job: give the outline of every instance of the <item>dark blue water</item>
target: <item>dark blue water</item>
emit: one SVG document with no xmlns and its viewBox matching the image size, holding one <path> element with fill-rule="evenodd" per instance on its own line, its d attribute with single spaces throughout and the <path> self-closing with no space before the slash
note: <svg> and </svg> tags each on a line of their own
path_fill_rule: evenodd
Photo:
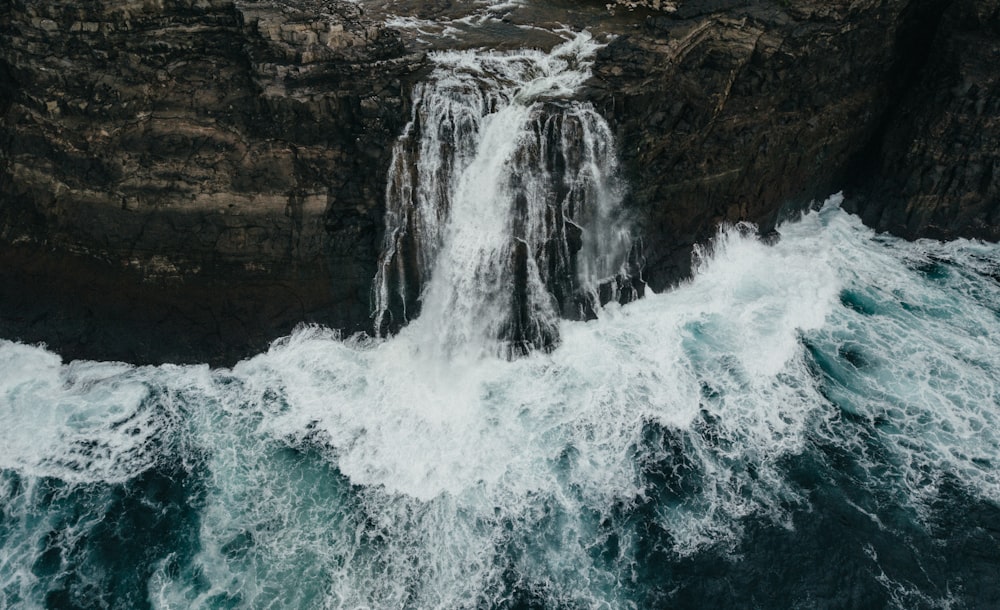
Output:
<svg viewBox="0 0 1000 610">
<path fill-rule="evenodd" d="M 750 607 L 767 608 L 985 608 L 1000 605 L 1000 247 L 973 242 L 905 242 L 875 235 L 833 204 L 781 228 L 780 242 L 769 247 L 740 231 L 723 233 L 688 285 L 604 312 L 596 322 L 562 322 L 560 348 L 511 362 L 486 357 L 433 360 L 416 329 L 382 341 L 342 341 L 318 327 L 305 329 L 229 371 L 193 366 L 138 367 L 96 362 L 64 362 L 40 348 L 0 342 L 0 606 L 25 608 L 168 608 L 461 607 L 506 608 Z"/>
</svg>

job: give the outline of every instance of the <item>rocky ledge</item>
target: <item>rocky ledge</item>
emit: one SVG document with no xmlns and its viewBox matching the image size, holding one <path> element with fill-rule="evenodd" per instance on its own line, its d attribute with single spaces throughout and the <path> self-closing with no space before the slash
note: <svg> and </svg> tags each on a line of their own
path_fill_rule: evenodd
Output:
<svg viewBox="0 0 1000 610">
<path fill-rule="evenodd" d="M 52 2 L 6 2 L 0 20 L 0 91 L 0 241 L 0 336 L 47 342 L 67 356 L 108 357 L 136 361 L 231 360 L 261 348 L 302 321 L 317 321 L 351 332 L 368 327 L 370 282 L 375 270 L 384 181 L 392 142 L 407 119 L 410 78 L 424 57 L 408 53 L 397 33 L 365 18 L 357 5 L 344 2 L 272 1 Z"/>
<path fill-rule="evenodd" d="M 879 228 L 893 230 L 909 237 L 939 234 L 930 220 L 936 212 L 948 217 L 953 235 L 990 235 L 977 224 L 988 207 L 997 213 L 997 188 L 982 177 L 997 160 L 997 124 L 987 108 L 977 118 L 973 104 L 954 105 L 939 92 L 952 93 L 958 80 L 996 105 L 995 75 L 976 67 L 990 54 L 986 39 L 996 48 L 996 34 L 959 16 L 971 6 L 983 6 L 971 0 L 884 0 L 756 2 L 729 0 L 687 1 L 668 16 L 648 13 L 637 34 L 620 37 L 606 47 L 599 60 L 593 97 L 618 130 L 621 152 L 633 189 L 630 202 L 636 208 L 647 246 L 647 280 L 658 290 L 689 272 L 691 245 L 710 239 L 721 222 L 753 221 L 766 233 L 783 217 L 844 189 L 850 202 Z M 930 182 L 914 183 L 909 174 L 925 175 L 934 162 L 947 163 L 949 172 L 977 172 L 976 177 L 945 192 Z M 945 121 L 954 132 L 938 141 L 933 134 L 945 127 L 927 125 L 926 121 Z M 978 29 L 979 42 L 956 42 L 966 35 L 959 24 Z M 910 193 L 894 185 L 901 177 L 912 184 Z M 919 141 L 921 160 L 906 150 Z M 912 205 L 924 206 L 918 216 L 907 211 Z M 941 76 L 960 66 L 964 69 L 945 79 Z M 1000 227 L 994 217 L 992 235 Z"/>
<path fill-rule="evenodd" d="M 373 2 L 361 5 L 333 0 L 192 0 L 76 2 L 0 1 L 0 336 L 47 342 L 68 357 L 112 358 L 143 362 L 206 360 L 223 364 L 262 348 L 298 323 L 312 320 L 350 333 L 370 327 L 370 293 L 381 236 L 384 184 L 392 144 L 409 115 L 409 92 L 425 67 L 426 40 L 385 26 L 386 18 L 454 19 L 482 7 L 476 2 Z M 599 57 L 587 95 L 614 125 L 631 190 L 628 199 L 643 239 L 647 282 L 660 290 L 689 273 L 691 245 L 710 238 L 721 221 L 752 220 L 768 231 L 783 215 L 846 188 L 850 203 L 872 226 L 907 236 L 1000 238 L 1000 113 L 996 61 L 1000 56 L 1000 0 L 698 0 L 616 3 L 551 0 L 488 10 L 496 31 L 551 20 L 616 36 Z"/>
</svg>

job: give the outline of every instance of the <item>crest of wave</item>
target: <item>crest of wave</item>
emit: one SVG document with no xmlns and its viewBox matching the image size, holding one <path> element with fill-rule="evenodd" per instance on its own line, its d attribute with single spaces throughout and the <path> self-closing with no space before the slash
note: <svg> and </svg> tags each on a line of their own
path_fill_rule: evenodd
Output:
<svg viewBox="0 0 1000 610">
<path fill-rule="evenodd" d="M 821 325 L 836 299 L 838 283 L 824 261 L 824 240 L 767 247 L 740 230 L 721 233 L 694 280 L 671 293 L 610 310 L 602 319 L 588 323 L 562 323 L 563 345 L 555 351 L 514 361 L 476 357 L 434 360 L 405 332 L 390 340 L 342 342 L 321 329 L 304 328 L 263 355 L 234 368 L 219 402 L 243 423 L 205 424 L 205 445 L 228 448 L 210 461 L 218 483 L 206 510 L 198 569 L 219 587 L 196 595 L 161 573 L 164 598 L 206 599 L 230 590 L 262 604 L 275 595 L 274 581 L 300 583 L 287 589 L 297 602 L 347 607 L 398 605 L 445 607 L 495 605 L 519 586 L 553 603 L 625 608 L 630 604 L 628 576 L 637 541 L 636 514 L 645 510 L 671 537 L 677 554 L 737 541 L 742 517 L 755 513 L 781 522 L 798 496 L 781 475 L 778 460 L 802 450 L 807 423 L 819 409 L 797 335 Z M 249 533 L 253 543 L 239 562 L 228 558 L 225 550 Z"/>
</svg>

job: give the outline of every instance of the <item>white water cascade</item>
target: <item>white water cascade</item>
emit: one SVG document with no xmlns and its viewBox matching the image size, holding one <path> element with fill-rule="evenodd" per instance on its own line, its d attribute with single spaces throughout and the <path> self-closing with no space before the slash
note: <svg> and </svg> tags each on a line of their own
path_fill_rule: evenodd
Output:
<svg viewBox="0 0 1000 610">
<path fill-rule="evenodd" d="M 588 77 L 592 58 L 599 45 L 585 32 L 545 54 L 539 51 L 439 53 L 433 57 L 436 68 L 427 81 L 415 89 L 412 119 L 395 146 L 387 187 L 385 236 L 375 283 L 375 331 L 383 335 L 420 315 L 428 343 L 448 353 L 464 349 L 510 357 L 550 347 L 558 341 L 558 318 L 590 318 L 603 301 L 632 298 L 630 267 L 631 237 L 620 211 L 622 192 L 610 127 L 590 104 L 570 99 Z"/>
</svg>

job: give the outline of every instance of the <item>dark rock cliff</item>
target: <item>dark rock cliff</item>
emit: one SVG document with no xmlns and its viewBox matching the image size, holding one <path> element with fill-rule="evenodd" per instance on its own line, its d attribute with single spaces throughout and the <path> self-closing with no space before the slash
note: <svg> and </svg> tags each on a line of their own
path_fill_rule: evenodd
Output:
<svg viewBox="0 0 1000 610">
<path fill-rule="evenodd" d="M 370 281 L 375 269 L 384 177 L 392 142 L 405 122 L 409 74 L 421 65 L 421 56 L 408 55 L 396 33 L 364 18 L 355 4 L 323 2 L 245 2 L 169 0 L 165 2 L 7 2 L 3 8 L 0 77 L 5 82 L 0 147 L 0 334 L 29 341 L 45 340 L 68 356 L 100 356 L 142 361 L 211 358 L 218 363 L 260 348 L 301 321 L 318 320 L 350 332 L 367 327 Z"/>
<path fill-rule="evenodd" d="M 943 14 L 935 35 L 923 41 L 926 61 L 889 114 L 880 137 L 873 141 L 869 155 L 859 164 L 851 190 L 856 196 L 847 202 L 848 209 L 859 213 L 868 225 L 909 238 L 924 237 L 951 239 L 958 237 L 980 238 L 995 241 L 1000 239 L 1000 61 L 1000 3 L 996 0 L 954 0 Z"/>
<path fill-rule="evenodd" d="M 300 321 L 317 321 L 350 333 L 370 327 L 370 292 L 382 227 L 384 181 L 393 142 L 409 115 L 409 95 L 426 62 L 414 49 L 426 47 L 380 24 L 376 11 L 409 6 L 415 14 L 461 15 L 463 2 L 365 3 L 374 14 L 364 15 L 358 5 L 334 0 L 193 0 L 133 1 L 0 0 L 0 336 L 48 342 L 66 356 L 152 361 L 206 360 L 225 363 L 260 349 Z M 630 192 L 628 200 L 643 239 L 647 282 L 659 290 L 689 273 L 691 246 L 711 237 L 720 221 L 752 220 L 767 232 L 782 215 L 842 189 L 869 224 L 904 235 L 1000 237 L 998 92 L 998 0 L 699 0 L 621 3 L 649 7 L 608 13 L 603 3 L 550 2 L 521 5 L 496 26 L 550 19 L 618 36 L 599 56 L 587 95 L 615 127 Z"/>
<path fill-rule="evenodd" d="M 766 233 L 782 216 L 844 188 L 850 169 L 876 135 L 912 71 L 920 65 L 913 46 L 930 39 L 943 4 L 932 0 L 858 0 L 850 2 L 687 2 L 669 17 L 650 14 L 638 34 L 620 37 L 603 50 L 596 71 L 595 100 L 618 129 L 622 155 L 633 188 L 631 198 L 646 245 L 646 278 L 657 291 L 689 273 L 691 246 L 712 237 L 721 222 L 753 221 Z"/>
</svg>

